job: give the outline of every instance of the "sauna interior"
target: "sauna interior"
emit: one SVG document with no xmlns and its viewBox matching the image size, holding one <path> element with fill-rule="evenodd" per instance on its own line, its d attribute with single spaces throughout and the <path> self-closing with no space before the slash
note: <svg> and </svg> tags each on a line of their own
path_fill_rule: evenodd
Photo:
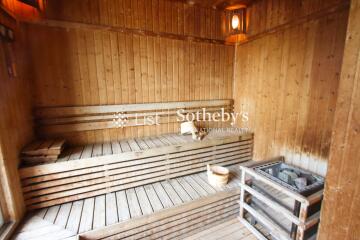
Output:
<svg viewBox="0 0 360 240">
<path fill-rule="evenodd" d="M 0 239 L 179 239 L 198 240 L 202 239 L 353 240 L 360 240 L 360 23 L 360 1 L 353 0 L 0 0 Z"/>
</svg>

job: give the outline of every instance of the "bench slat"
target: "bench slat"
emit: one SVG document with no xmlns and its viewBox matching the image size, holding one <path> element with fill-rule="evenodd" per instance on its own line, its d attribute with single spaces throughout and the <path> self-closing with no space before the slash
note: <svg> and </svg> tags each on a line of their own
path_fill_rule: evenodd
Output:
<svg viewBox="0 0 360 240">
<path fill-rule="evenodd" d="M 200 101 L 178 102 L 149 103 L 143 104 L 136 104 L 114 105 L 93 106 L 71 107 L 54 107 L 42 108 L 36 109 L 35 114 L 36 118 L 46 118 L 64 116 L 72 116 L 88 114 L 102 114 L 109 113 L 141 111 L 162 110 L 174 109 L 189 108 L 222 106 L 233 105 L 233 100 L 226 99 L 228 100 L 216 100 Z"/>
</svg>

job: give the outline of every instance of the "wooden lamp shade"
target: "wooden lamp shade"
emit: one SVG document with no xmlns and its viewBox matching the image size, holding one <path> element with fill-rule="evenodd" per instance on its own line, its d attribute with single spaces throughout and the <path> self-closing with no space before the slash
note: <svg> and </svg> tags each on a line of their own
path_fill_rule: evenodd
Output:
<svg viewBox="0 0 360 240">
<path fill-rule="evenodd" d="M 242 8 L 236 9 L 229 11 L 228 24 L 229 24 L 228 28 L 229 30 L 229 34 L 232 35 L 241 34 L 245 34 L 247 29 L 247 25 L 246 8 L 244 7 Z"/>
</svg>

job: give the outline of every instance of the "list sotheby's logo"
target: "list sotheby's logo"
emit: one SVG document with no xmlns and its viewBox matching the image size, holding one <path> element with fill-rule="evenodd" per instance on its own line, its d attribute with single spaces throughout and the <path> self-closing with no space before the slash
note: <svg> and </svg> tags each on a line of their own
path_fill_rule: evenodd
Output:
<svg viewBox="0 0 360 240">
<path fill-rule="evenodd" d="M 130 114 L 128 115 L 124 112 L 113 114 L 113 122 L 114 126 L 118 128 L 122 128 L 128 126 L 143 126 L 160 125 L 160 121 L 161 117 L 170 119 L 170 117 L 175 117 L 177 122 L 194 121 L 200 122 L 204 121 L 211 122 L 229 122 L 233 126 L 239 121 L 243 122 L 248 122 L 249 118 L 249 114 L 246 112 L 226 112 L 224 108 L 219 111 L 208 111 L 205 107 L 200 110 L 195 112 L 184 109 L 180 109 L 176 111 L 176 116 L 171 116 L 175 113 L 168 111 L 169 112 L 155 113 L 151 115 L 140 113 Z"/>
</svg>

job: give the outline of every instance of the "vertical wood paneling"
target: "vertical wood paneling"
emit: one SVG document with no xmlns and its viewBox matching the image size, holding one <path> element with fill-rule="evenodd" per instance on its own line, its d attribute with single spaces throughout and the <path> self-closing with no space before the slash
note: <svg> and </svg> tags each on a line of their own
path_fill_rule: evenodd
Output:
<svg viewBox="0 0 360 240">
<path fill-rule="evenodd" d="M 320 11 L 326 8 L 331 7 L 340 3 L 348 2 L 348 0 L 316 0 L 318 1 L 310 0 L 294 0 L 290 1 L 282 0 L 260 0 L 255 2 L 248 7 L 248 13 L 249 17 L 248 24 L 248 36 L 255 35 L 261 33 L 278 26 L 300 18 Z"/>
<path fill-rule="evenodd" d="M 360 117 L 360 90 L 359 86 L 360 82 L 360 61 L 359 57 L 360 51 L 360 37 L 358 24 L 360 20 L 360 5 L 358 1 L 352 1 L 347 32 L 346 43 L 340 81 L 339 85 L 332 139 L 330 150 L 329 168 L 325 185 L 324 202 L 321 217 L 320 231 L 318 239 L 323 240 L 333 240 L 337 239 L 354 240 L 360 238 L 360 209 L 359 205 L 360 199 L 360 163 L 359 159 L 360 153 L 360 139 L 359 135 Z"/>
<path fill-rule="evenodd" d="M 44 14 L 47 19 L 61 20 L 120 27 L 133 28 L 143 30 L 151 30 L 155 32 L 160 32 L 178 34 L 182 34 L 213 39 L 224 39 L 224 34 L 221 28 L 216 26 L 222 24 L 222 19 L 221 10 L 217 10 L 209 8 L 204 8 L 198 5 L 190 5 L 181 1 L 163 0 L 113 0 L 109 1 L 101 0 L 93 0 L 89 1 L 79 0 L 47 0 L 45 5 Z M 215 25 L 210 23 L 216 21 Z M 88 9 L 91 5 L 91 10 Z"/>
<path fill-rule="evenodd" d="M 119 32 L 66 29 L 32 25 L 26 26 L 29 67 L 27 73 L 33 85 L 31 91 L 22 75 L 22 66 L 19 62 L 20 77 L 13 79 L 1 77 L 0 100 L 1 117 L 0 126 L 0 140 L 3 166 L 2 182 L 11 179 L 4 193 L 14 203 L 9 213 L 17 220 L 23 213 L 22 199 L 17 178 L 18 152 L 32 137 L 30 91 L 33 96 L 34 107 L 139 103 L 229 98 L 234 96 L 237 112 L 247 111 L 250 117 L 249 122 L 238 125 L 248 127 L 255 132 L 255 159 L 267 158 L 281 154 L 286 156 L 289 162 L 322 174 L 326 172 L 327 161 L 330 152 L 330 161 L 320 233 L 320 239 L 357 239 L 359 235 L 359 185 L 359 162 L 357 158 L 359 154 L 358 120 L 359 38 L 357 27 L 359 20 L 359 4 L 353 0 L 344 65 L 338 94 L 339 76 L 342 59 L 347 18 L 346 10 L 280 31 L 236 47 L 234 64 L 234 48 L 230 46 L 127 34 Z M 222 14 L 219 10 L 208 9 L 168 0 L 47 0 L 44 13 L 46 18 L 110 26 L 131 28 L 214 39 L 223 39 L 222 24 Z M 296 0 L 292 1 L 263 0 L 255 2 L 249 9 L 249 36 L 255 35 L 344 1 L 340 0 Z M 176 131 L 177 125 L 170 124 L 150 128 L 146 127 L 92 131 L 66 135 L 69 141 L 76 144 L 150 135 Z M 37 11 L 13 0 L 3 0 L 2 4 L 23 18 L 31 19 L 40 17 Z M 0 51 L 1 63 L 0 76 L 6 76 L 3 56 L 4 46 L 1 42 Z M 330 143 L 332 130 L 334 130 L 331 148 Z"/>
<path fill-rule="evenodd" d="M 32 25 L 26 25 L 29 52 L 31 52 L 29 60 L 30 68 L 36 73 L 31 76 L 33 84 L 34 107 L 117 104 L 159 102 L 187 100 L 223 99 L 232 97 L 232 88 L 234 47 L 216 44 L 176 40 L 165 38 L 135 35 L 108 31 L 95 31 L 84 29 L 66 29 Z M 65 135 L 69 141 L 76 144 L 81 143 L 100 141 L 106 141 L 135 136 L 144 136 L 177 131 L 178 126 L 173 124 L 156 127 L 143 127 L 108 130 L 103 130 Z"/>
<path fill-rule="evenodd" d="M 285 155 L 289 162 L 303 167 L 324 175 L 326 171 L 334 113 L 344 43 L 347 18 L 347 9 L 324 17 L 297 25 L 237 46 L 236 51 L 234 96 L 236 111 L 246 110 L 249 114 L 249 123 L 239 123 L 239 126 L 248 127 L 256 133 L 254 155 L 257 160 L 268 158 L 278 155 Z M 277 17 L 271 9 L 278 11 L 278 7 L 270 4 L 277 4 L 282 1 L 268 1 L 267 10 L 267 27 L 272 27 L 282 19 Z M 261 5 L 257 8 L 265 7 Z M 256 11 L 261 12 L 258 8 Z"/>
<path fill-rule="evenodd" d="M 4 208 L 7 220 L 19 221 L 23 216 L 25 211 L 20 181 L 17 169 L 20 163 L 19 154 L 22 147 L 32 139 L 33 135 L 32 127 L 30 86 L 24 70 L 26 65 L 24 61 L 24 53 L 21 46 L 23 38 L 20 33 L 16 22 L 6 16 L 1 11 L 0 16 L 0 22 L 12 28 L 15 32 L 16 41 L 12 43 L 8 43 L 1 39 L 0 42 L 0 124 L 0 172 L 1 192 L 0 199 L 1 203 Z M 11 51 L 14 56 L 13 63 L 16 69 L 17 75 L 15 78 L 8 75 L 5 51 Z"/>
</svg>

